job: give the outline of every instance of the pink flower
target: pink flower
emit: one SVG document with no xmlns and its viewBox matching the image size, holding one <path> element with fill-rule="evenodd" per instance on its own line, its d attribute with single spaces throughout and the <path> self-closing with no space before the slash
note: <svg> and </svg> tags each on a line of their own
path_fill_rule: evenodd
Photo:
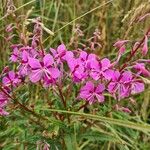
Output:
<svg viewBox="0 0 150 150">
<path fill-rule="evenodd" d="M 105 87 L 103 84 L 99 84 L 99 85 L 95 87 L 95 85 L 90 81 L 88 81 L 85 86 L 82 87 L 80 91 L 79 98 L 83 99 L 89 102 L 90 105 L 93 103 L 97 101 L 101 103 L 104 102 L 104 96 L 102 95 L 103 91 L 104 93 Z"/>
<path fill-rule="evenodd" d="M 15 87 L 18 86 L 21 81 L 19 78 L 19 77 L 14 71 L 10 71 L 5 75 L 7 76 L 3 77 L 2 82 L 4 86 L 11 86 Z"/>
<path fill-rule="evenodd" d="M 29 58 L 29 65 L 31 68 L 31 73 L 29 75 L 30 80 L 34 83 L 35 83 L 43 79 L 44 80 L 53 80 L 57 79 L 60 75 L 60 71 L 57 68 L 53 67 L 54 62 L 53 58 L 50 54 L 46 54 L 48 55 L 45 55 L 42 61 L 37 60 L 39 59 L 33 58 Z"/>
<path fill-rule="evenodd" d="M 71 72 L 71 74 L 73 77 L 74 82 L 79 82 L 83 80 L 87 77 L 86 69 L 85 68 L 82 64 L 82 62 L 81 64 L 79 59 L 71 58 L 73 59 L 69 59 L 69 62 L 67 59 L 67 62 Z"/>
<path fill-rule="evenodd" d="M 119 101 L 122 98 L 128 97 L 130 94 L 134 94 L 142 92 L 144 89 L 144 84 L 139 80 L 134 77 L 133 76 L 131 72 L 130 71 L 126 71 L 122 73 L 121 73 L 118 71 L 114 71 L 114 74 L 112 80 L 109 84 L 108 87 L 108 91 L 113 94 L 116 99 L 117 97 Z"/>
<path fill-rule="evenodd" d="M 66 48 L 64 44 L 62 44 L 58 46 L 56 50 L 52 48 L 50 48 L 50 50 L 53 55 L 54 59 L 56 59 L 58 63 L 59 63 L 65 60 L 65 56 L 67 52 Z"/>
<path fill-rule="evenodd" d="M 127 97 L 129 94 L 129 85 L 132 78 L 132 74 L 129 72 L 125 72 L 121 74 L 119 71 L 114 71 L 113 78 L 112 76 L 112 80 L 109 84 L 108 87 L 108 91 L 113 94 L 116 99 L 117 96 L 119 100 L 122 98 Z"/>
<path fill-rule="evenodd" d="M 110 69 L 111 65 L 110 60 L 106 58 L 102 59 L 99 63 L 99 61 L 91 61 L 91 65 L 89 66 L 91 66 L 91 70 L 90 75 L 94 80 L 97 80 L 105 78 L 105 79 L 110 80 L 112 76 L 113 72 L 113 71 L 114 70 Z"/>
<path fill-rule="evenodd" d="M 92 61 L 96 61 L 97 60 L 97 56 L 94 54 L 87 54 L 87 52 L 83 51 L 80 52 L 79 60 L 81 64 L 82 62 L 82 64 L 86 69 L 90 69 L 90 68 Z"/>
</svg>

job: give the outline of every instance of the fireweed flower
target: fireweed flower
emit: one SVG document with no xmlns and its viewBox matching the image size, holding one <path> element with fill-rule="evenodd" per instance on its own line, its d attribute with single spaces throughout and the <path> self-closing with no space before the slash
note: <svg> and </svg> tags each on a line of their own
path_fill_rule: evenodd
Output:
<svg viewBox="0 0 150 150">
<path fill-rule="evenodd" d="M 108 87 L 108 91 L 114 95 L 114 97 L 118 99 L 119 100 L 123 98 L 127 97 L 131 94 L 134 94 L 142 92 L 144 89 L 144 84 L 139 80 L 133 77 L 132 73 L 130 71 L 126 71 L 122 73 L 121 73 L 118 71 L 114 71 L 113 78 L 112 76 L 112 80 L 109 84 Z"/>
<path fill-rule="evenodd" d="M 36 57 L 41 55 L 36 51 L 37 50 L 31 47 L 27 46 L 25 47 L 20 48 L 20 52 L 21 50 L 20 55 L 20 62 L 18 71 L 19 75 L 23 76 L 23 77 L 27 75 L 28 75 L 29 71 L 29 67 L 28 60 L 29 62 L 29 57 L 33 58 L 37 58 Z"/>
<path fill-rule="evenodd" d="M 74 82 L 79 82 L 83 80 L 87 77 L 86 69 L 85 68 L 82 64 L 82 62 L 81 64 L 79 59 L 71 58 L 73 59 L 69 59 L 69 61 L 67 61 L 69 67 L 71 72 L 71 74 L 73 78 Z"/>
<path fill-rule="evenodd" d="M 58 63 L 59 63 L 65 60 L 65 56 L 67 52 L 66 48 L 64 44 L 62 44 L 58 46 L 56 50 L 52 48 L 50 48 L 50 52 L 51 52 L 54 58 L 57 62 Z"/>
<path fill-rule="evenodd" d="M 80 52 L 79 60 L 81 64 L 82 62 L 82 64 L 86 69 L 90 69 L 90 66 L 92 61 L 96 61 L 97 60 L 97 56 L 94 54 L 87 54 L 87 52 L 83 51 Z"/>
<path fill-rule="evenodd" d="M 111 64 L 110 60 L 106 58 L 102 59 L 101 61 L 97 61 L 96 59 L 96 61 L 92 61 L 91 64 L 91 69 L 90 76 L 95 80 L 104 79 L 102 78 L 109 80 L 111 79 L 113 72 L 113 71 L 114 70 L 110 69 L 112 65 Z"/>
<path fill-rule="evenodd" d="M 101 103 L 104 102 L 104 97 L 103 95 L 104 91 L 112 94 L 115 98 L 119 100 L 134 94 L 140 93 L 144 90 L 144 86 L 143 82 L 139 79 L 140 75 L 150 76 L 149 70 L 145 66 L 147 62 L 147 65 L 150 61 L 145 59 L 133 61 L 132 66 L 125 66 L 120 72 L 115 65 L 119 61 L 121 56 L 125 53 L 125 45 L 129 40 L 120 40 L 113 45 L 118 49 L 119 49 L 118 53 L 117 60 L 113 62 L 106 58 L 101 59 L 94 54 L 89 54 L 81 49 L 70 51 L 67 50 L 64 44 L 59 45 L 56 49 L 50 48 L 49 53 L 46 53 L 45 49 L 39 49 L 38 45 L 41 39 L 41 35 L 36 32 L 36 36 L 32 39 L 32 46 L 17 45 L 13 45 L 12 48 L 13 50 L 10 58 L 11 62 L 15 62 L 17 71 L 16 73 L 13 71 L 3 71 L 0 77 L 4 77 L 2 79 L 3 86 L 9 88 L 9 89 L 17 87 L 21 82 L 21 78 L 29 78 L 32 83 L 36 83 L 40 81 L 44 87 L 48 87 L 53 84 L 55 85 L 57 81 L 61 83 L 66 77 L 70 77 L 70 81 L 73 81 L 75 85 L 78 83 L 82 84 L 84 80 L 86 84 L 80 89 L 79 98 L 84 100 L 91 104 L 97 101 Z M 0 92 L 0 115 L 7 115 L 7 112 L 4 111 L 4 108 L 8 101 L 8 96 Z M 148 48 L 148 38 L 146 35 L 144 41 L 145 42 L 141 43 L 140 42 L 133 46 L 132 50 L 134 51 L 140 44 L 143 46 L 142 50 L 143 55 L 147 54 Z M 121 111 L 130 112 L 122 107 Z M 132 71 L 126 71 L 127 67 Z M 138 72 L 135 76 L 135 69 Z M 41 26 L 37 26 L 37 30 L 38 28 Z M 33 43 L 35 41 L 35 46 Z"/>
<path fill-rule="evenodd" d="M 18 85 L 20 85 L 18 84 L 22 81 L 21 80 L 18 75 L 18 73 L 17 75 L 14 71 L 10 71 L 3 77 L 2 82 L 4 86 L 11 86 L 16 87 Z"/>
<path fill-rule="evenodd" d="M 34 83 L 35 83 L 41 80 L 51 80 L 55 81 L 60 75 L 60 70 L 59 72 L 58 68 L 53 67 L 54 61 L 53 57 L 49 54 L 48 54 L 44 56 L 42 60 L 42 61 L 37 60 L 39 59 L 33 58 L 29 58 L 29 65 L 31 68 L 31 73 L 29 75 L 30 80 Z"/>
<path fill-rule="evenodd" d="M 104 98 L 103 93 L 105 89 L 105 86 L 103 84 L 99 84 L 96 86 L 90 81 L 88 81 L 85 86 L 82 87 L 80 91 L 79 98 L 83 99 L 89 102 L 90 105 L 95 102 L 98 101 L 100 103 L 104 102 Z"/>
</svg>

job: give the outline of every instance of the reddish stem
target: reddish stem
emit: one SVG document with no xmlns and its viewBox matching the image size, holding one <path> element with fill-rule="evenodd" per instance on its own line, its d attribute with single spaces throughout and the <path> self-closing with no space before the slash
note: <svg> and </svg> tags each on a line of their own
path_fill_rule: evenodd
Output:
<svg viewBox="0 0 150 150">
<path fill-rule="evenodd" d="M 124 65 L 123 65 L 119 71 L 121 71 L 128 66 L 127 65 L 127 64 L 132 58 L 141 46 L 143 43 L 145 39 L 145 36 L 144 36 L 142 40 L 141 40 L 139 44 L 135 49 L 134 51 L 132 48 L 132 50 Z M 150 32 L 150 28 L 146 33 L 145 35 L 149 35 L 147 34 Z"/>
</svg>

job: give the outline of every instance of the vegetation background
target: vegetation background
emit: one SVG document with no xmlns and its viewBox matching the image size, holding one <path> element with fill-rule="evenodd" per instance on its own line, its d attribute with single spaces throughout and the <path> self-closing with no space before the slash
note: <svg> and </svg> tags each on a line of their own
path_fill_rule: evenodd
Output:
<svg viewBox="0 0 150 150">
<path fill-rule="evenodd" d="M 146 150 L 150 150 L 150 126 L 146 125 L 150 123 L 150 107 L 149 103 L 150 99 L 150 89 L 147 84 L 145 92 L 135 97 L 136 102 L 134 105 L 123 101 L 127 106 L 131 107 L 133 112 L 130 114 L 114 111 L 107 113 L 110 109 L 113 103 L 112 98 L 108 96 L 108 102 L 102 106 L 90 106 L 86 113 L 95 114 L 108 118 L 99 118 L 95 119 L 89 115 L 88 117 L 74 113 L 71 114 L 73 121 L 68 125 L 65 123 L 56 122 L 49 118 L 50 122 L 43 122 L 23 110 L 21 110 L 14 106 L 8 108 L 10 113 L 9 117 L 0 117 L 0 149 L 7 150 L 32 150 L 37 148 L 46 142 L 50 145 L 51 149 L 78 150 L 126 150 L 133 149 Z M 117 52 L 112 46 L 115 41 L 119 39 L 128 39 L 134 42 L 135 41 L 142 38 L 144 34 L 150 25 L 150 18 L 148 17 L 142 22 L 137 22 L 138 18 L 150 12 L 150 0 L 68 0 L 13 0 L 14 4 L 16 7 L 15 14 L 20 17 L 20 19 L 32 9 L 29 18 L 41 17 L 43 25 L 54 33 L 54 36 L 50 36 L 47 32 L 44 32 L 43 39 L 45 48 L 55 47 L 62 42 L 66 44 L 69 49 L 75 49 L 74 45 L 71 45 L 71 38 L 75 36 L 74 30 L 78 23 L 85 36 L 79 37 L 78 42 L 79 47 L 87 42 L 88 39 L 93 36 L 93 32 L 97 29 L 102 33 L 99 42 L 102 46 L 95 51 L 101 57 L 108 56 L 111 58 L 115 58 Z M 47 99 L 53 99 L 53 95 L 37 86 L 30 85 L 23 87 L 23 91 L 18 93 L 19 99 L 30 107 L 33 103 L 36 104 L 36 112 L 45 115 L 45 114 L 51 116 L 51 112 L 48 111 L 45 104 Z M 6 34 L 5 27 L 14 21 L 10 16 L 6 16 L 6 0 L 0 0 L 0 72 L 8 63 L 10 49 L 5 38 Z M 14 43 L 20 41 L 16 36 Z M 94 111 L 87 112 L 92 109 Z M 114 117 L 118 120 L 113 120 Z M 31 30 L 32 26 L 28 28 Z"/>
</svg>

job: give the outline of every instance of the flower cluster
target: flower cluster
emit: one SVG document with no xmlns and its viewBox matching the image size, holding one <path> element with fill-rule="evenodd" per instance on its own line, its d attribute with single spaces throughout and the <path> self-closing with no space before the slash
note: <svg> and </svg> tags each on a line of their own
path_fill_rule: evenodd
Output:
<svg viewBox="0 0 150 150">
<path fill-rule="evenodd" d="M 12 94 L 13 96 L 13 89 L 18 87 L 19 85 L 24 84 L 31 82 L 34 84 L 40 83 L 44 88 L 48 88 L 54 86 L 58 86 L 66 79 L 70 79 L 70 82 L 74 84 L 79 84 L 82 86 L 78 94 L 78 99 L 82 99 L 91 104 L 96 102 L 103 103 L 105 100 L 105 93 L 111 94 L 115 99 L 119 100 L 144 91 L 144 84 L 141 78 L 143 76 L 150 77 L 150 72 L 147 68 L 146 65 L 150 63 L 150 60 L 142 59 L 131 61 L 138 49 L 141 49 L 141 53 L 145 56 L 148 52 L 148 34 L 146 34 L 141 42 L 136 42 L 131 51 L 126 61 L 123 65 L 119 65 L 121 57 L 125 54 L 126 46 L 130 41 L 126 40 L 118 41 L 113 45 L 118 49 L 118 57 L 112 61 L 108 58 L 100 58 L 94 53 L 90 54 L 86 51 L 80 50 L 68 50 L 64 44 L 59 45 L 56 49 L 52 48 L 45 50 L 40 44 L 40 35 L 41 31 L 37 30 L 39 34 L 34 35 L 31 44 L 26 45 L 20 44 L 16 44 L 11 46 L 12 51 L 11 52 L 10 61 L 15 64 L 16 67 L 15 70 L 9 70 L 7 67 L 2 71 L 1 76 L 2 81 L 0 91 L 0 115 L 8 115 L 8 113 L 3 109 L 10 100 Z M 40 25 L 36 26 L 36 29 L 40 29 Z"/>
</svg>

